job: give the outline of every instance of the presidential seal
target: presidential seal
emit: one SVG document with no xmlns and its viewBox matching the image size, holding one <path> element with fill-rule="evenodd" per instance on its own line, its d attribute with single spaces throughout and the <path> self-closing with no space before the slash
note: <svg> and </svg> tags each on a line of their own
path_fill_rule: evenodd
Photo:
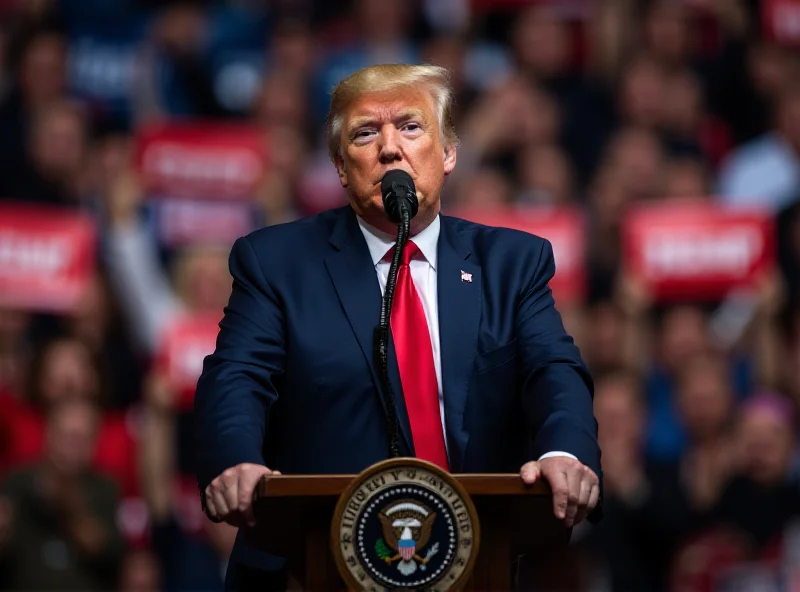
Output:
<svg viewBox="0 0 800 592">
<path fill-rule="evenodd" d="M 431 589 L 442 590 L 460 587 L 469 577 L 478 551 L 479 525 L 474 506 L 462 486 L 448 473 L 433 464 L 413 458 L 399 458 L 378 463 L 358 475 L 339 499 L 332 524 L 332 548 L 340 574 L 350 588 L 362 590 L 405 589 L 423 590 Z"/>
</svg>

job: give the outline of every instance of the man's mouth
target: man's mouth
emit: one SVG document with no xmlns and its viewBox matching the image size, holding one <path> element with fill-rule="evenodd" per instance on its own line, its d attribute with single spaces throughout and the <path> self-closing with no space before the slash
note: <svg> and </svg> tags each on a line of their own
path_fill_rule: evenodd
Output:
<svg viewBox="0 0 800 592">
<path fill-rule="evenodd" d="M 402 170 L 410 175 L 412 174 L 410 172 L 405 170 L 406 169 L 402 169 L 396 168 L 398 169 L 388 169 L 384 171 L 382 176 L 376 180 L 374 181 L 374 185 L 380 185 L 384 176 L 389 172 L 395 170 Z"/>
</svg>

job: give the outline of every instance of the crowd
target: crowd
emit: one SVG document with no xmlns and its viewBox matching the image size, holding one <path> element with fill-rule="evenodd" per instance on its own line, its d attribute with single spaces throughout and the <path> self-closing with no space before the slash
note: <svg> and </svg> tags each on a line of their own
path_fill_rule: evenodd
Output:
<svg viewBox="0 0 800 592">
<path fill-rule="evenodd" d="M 543 589 L 622 590 L 780 590 L 800 581 L 800 476 L 797 429 L 800 406 L 800 52 L 768 26 L 767 3 L 750 0 L 341 0 L 2 0 L 0 9 L 0 235 L 6 206 L 23 204 L 65 216 L 81 213 L 97 228 L 89 286 L 70 308 L 54 312 L 24 301 L 0 306 L 0 587 L 14 589 L 220 590 L 235 530 L 203 518 L 193 472 L 190 387 L 175 385 L 163 359 L 164 328 L 194 314 L 219 318 L 230 291 L 227 241 L 200 235 L 179 243 L 163 238 L 164 220 L 189 213 L 148 188 L 137 155 L 137 136 L 145 127 L 170 122 L 222 122 L 245 126 L 265 143 L 266 164 L 241 214 L 246 230 L 287 221 L 347 202 L 325 148 L 324 125 L 332 84 L 358 67 L 385 62 L 428 62 L 449 67 L 457 96 L 458 165 L 445 186 L 444 208 L 573 208 L 586 216 L 584 293 L 557 305 L 593 374 L 605 486 L 605 520 L 576 528 L 569 549 L 540 572 Z M 707 203 L 766 211 L 775 224 L 777 255 L 748 292 L 732 298 L 664 300 L 624 265 L 623 220 L 634 204 Z"/>
</svg>

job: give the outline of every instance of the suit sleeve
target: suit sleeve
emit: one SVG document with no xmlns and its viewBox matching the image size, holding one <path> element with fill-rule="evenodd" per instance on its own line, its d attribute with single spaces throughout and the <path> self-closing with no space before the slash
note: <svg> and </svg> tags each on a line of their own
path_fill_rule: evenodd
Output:
<svg viewBox="0 0 800 592">
<path fill-rule="evenodd" d="M 597 437 L 597 425 L 593 410 L 593 382 L 576 346 L 564 328 L 560 314 L 556 309 L 549 283 L 556 271 L 552 248 L 548 241 L 544 241 L 537 261 L 534 254 L 532 261 L 534 271 L 519 304 L 517 322 L 517 328 L 523 371 L 523 409 L 535 434 L 534 459 L 552 451 L 563 451 L 571 454 L 601 477 L 600 452 Z"/>
<path fill-rule="evenodd" d="M 226 469 L 241 463 L 264 464 L 262 450 L 269 407 L 277 398 L 276 379 L 283 374 L 285 366 L 285 331 L 283 307 L 278 296 L 267 279 L 248 238 L 237 239 L 231 251 L 230 270 L 233 280 L 232 292 L 222 319 L 214 353 L 206 357 L 195 395 L 195 431 L 198 484 L 202 492 L 212 480 Z"/>
</svg>

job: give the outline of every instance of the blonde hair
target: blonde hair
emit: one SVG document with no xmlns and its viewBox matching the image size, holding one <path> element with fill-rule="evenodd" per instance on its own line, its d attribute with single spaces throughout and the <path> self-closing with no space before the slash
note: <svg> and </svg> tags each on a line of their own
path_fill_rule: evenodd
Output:
<svg viewBox="0 0 800 592">
<path fill-rule="evenodd" d="M 333 89 L 330 109 L 328 114 L 327 127 L 329 156 L 333 161 L 341 153 L 341 138 L 344 111 L 359 96 L 365 93 L 391 91 L 406 87 L 426 86 L 434 101 L 442 138 L 445 144 L 457 146 L 458 140 L 452 120 L 454 95 L 450 82 L 450 72 L 445 68 L 432 65 L 386 64 L 370 66 L 359 70 L 340 81 Z"/>
</svg>

